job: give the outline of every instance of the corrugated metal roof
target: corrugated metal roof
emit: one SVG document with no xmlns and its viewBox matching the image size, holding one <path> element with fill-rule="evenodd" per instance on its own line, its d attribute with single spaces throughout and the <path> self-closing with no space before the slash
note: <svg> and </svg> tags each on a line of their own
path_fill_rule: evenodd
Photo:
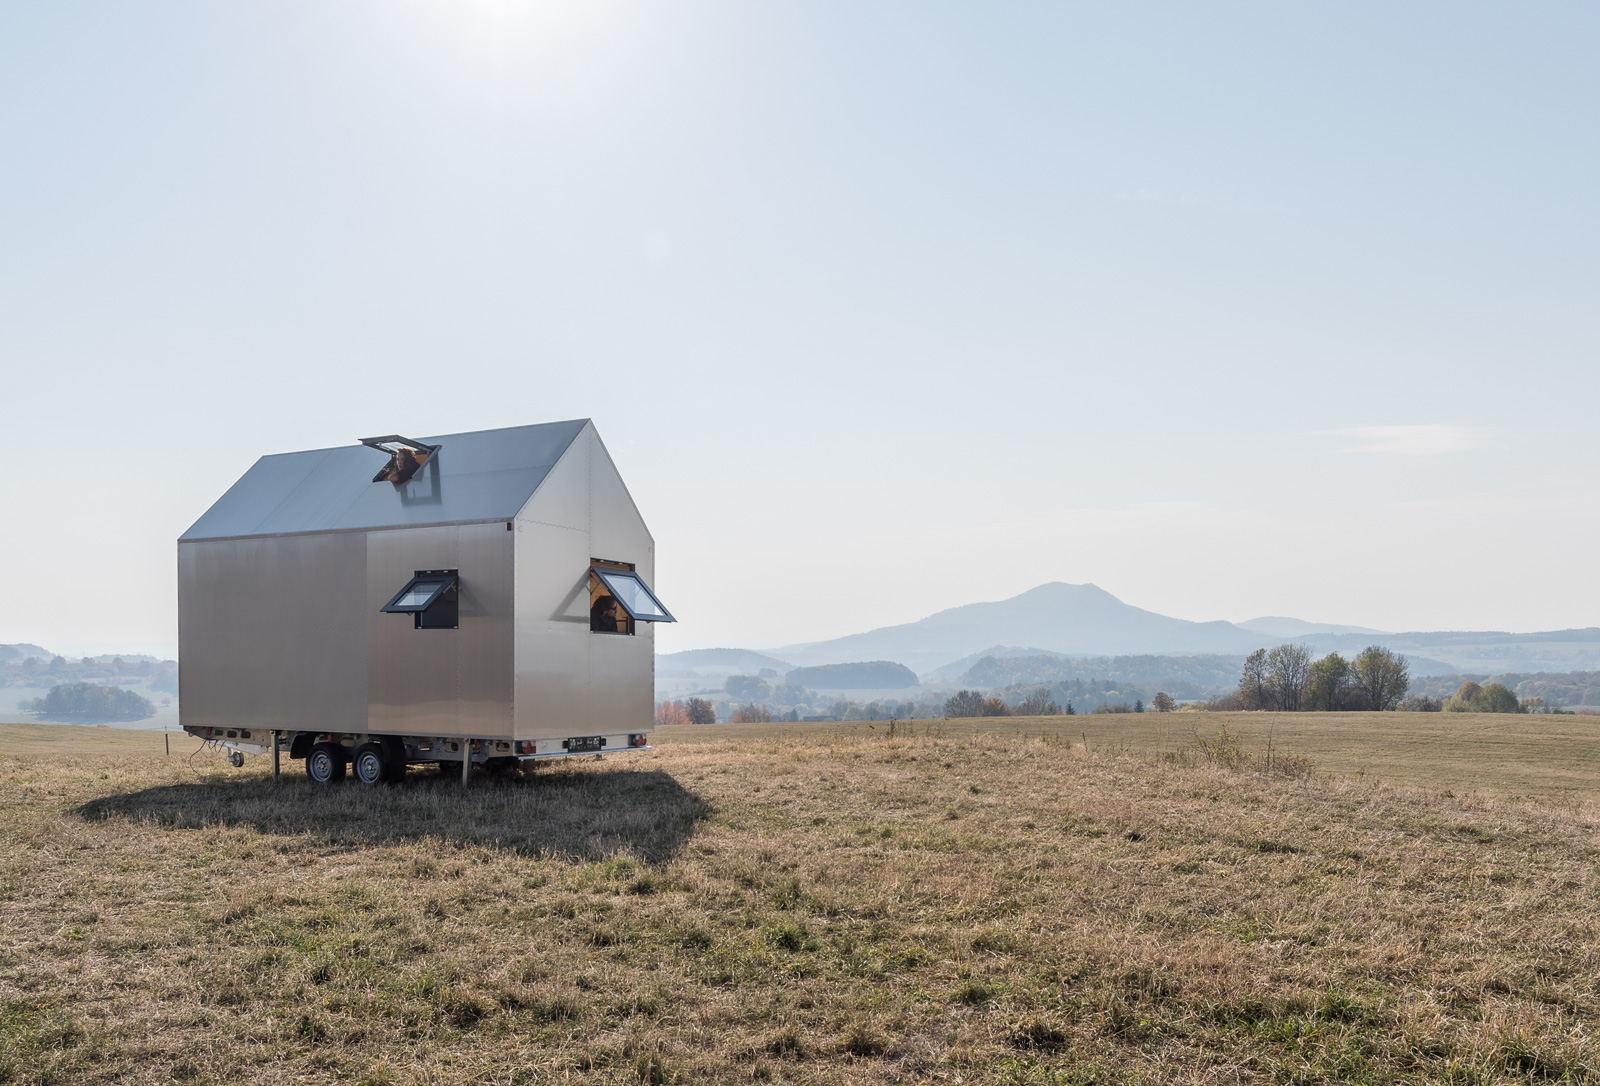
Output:
<svg viewBox="0 0 1600 1086">
<path fill-rule="evenodd" d="M 386 461 L 382 453 L 363 445 L 263 456 L 181 537 L 180 541 L 462 523 L 514 518 L 589 420 L 570 421 L 422 438 L 440 449 L 409 482 L 400 486 L 371 480 Z"/>
</svg>

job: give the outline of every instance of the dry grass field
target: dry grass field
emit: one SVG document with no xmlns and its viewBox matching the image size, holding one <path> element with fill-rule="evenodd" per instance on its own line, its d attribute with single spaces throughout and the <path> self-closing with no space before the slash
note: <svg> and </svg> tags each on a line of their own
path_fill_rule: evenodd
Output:
<svg viewBox="0 0 1600 1086">
<path fill-rule="evenodd" d="M 1429 734 L 1439 718 L 1384 717 L 1231 719 L 1250 749 L 1272 740 L 1285 761 L 1221 768 L 1185 747 L 1188 718 L 1080 718 L 904 725 L 670 729 L 654 750 L 460 785 L 419 769 L 396 788 L 314 790 L 293 762 L 277 785 L 260 757 L 237 771 L 181 736 L 167 759 L 160 734 L 0 725 L 0 1083 L 603 1083 L 1600 1082 L 1600 779 L 1579 718 L 1455 719 L 1458 736 Z M 1536 723 L 1547 730 L 1531 746 L 1507 731 Z"/>
</svg>

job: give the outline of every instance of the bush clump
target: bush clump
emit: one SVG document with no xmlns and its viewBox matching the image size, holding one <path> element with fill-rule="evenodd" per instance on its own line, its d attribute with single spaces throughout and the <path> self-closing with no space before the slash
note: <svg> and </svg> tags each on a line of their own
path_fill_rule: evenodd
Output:
<svg viewBox="0 0 1600 1086">
<path fill-rule="evenodd" d="M 1515 693 L 1501 683 L 1491 683 L 1485 686 L 1469 680 L 1461 684 L 1455 695 L 1445 700 L 1442 707 L 1443 712 L 1505 713 L 1520 713 L 1525 710 Z"/>
<path fill-rule="evenodd" d="M 54 686 L 46 696 L 20 702 L 18 708 L 52 719 L 113 721 L 118 720 L 142 720 L 154 715 L 155 707 L 150 701 L 136 692 L 119 687 L 79 682 Z"/>
</svg>

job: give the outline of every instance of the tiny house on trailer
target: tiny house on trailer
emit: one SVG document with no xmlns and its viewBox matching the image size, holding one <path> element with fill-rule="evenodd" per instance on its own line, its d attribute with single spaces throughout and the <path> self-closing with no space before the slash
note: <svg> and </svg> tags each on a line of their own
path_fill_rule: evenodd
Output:
<svg viewBox="0 0 1600 1086">
<path fill-rule="evenodd" d="M 304 760 L 310 779 L 327 785 L 343 778 L 349 766 L 366 785 L 395 781 L 413 763 L 459 763 L 464 783 L 473 764 L 496 768 L 573 755 L 646 748 L 653 723 L 654 623 L 675 621 L 654 595 L 654 542 L 590 420 L 578 420 L 412 440 L 393 434 L 338 448 L 263 456 L 178 540 L 181 725 L 191 734 L 229 747 L 236 766 L 248 752 Z"/>
</svg>

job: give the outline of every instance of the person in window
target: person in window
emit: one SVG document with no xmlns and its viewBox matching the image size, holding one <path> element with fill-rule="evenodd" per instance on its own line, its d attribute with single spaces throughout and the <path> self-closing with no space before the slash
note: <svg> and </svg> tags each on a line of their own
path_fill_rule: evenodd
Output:
<svg viewBox="0 0 1600 1086">
<path fill-rule="evenodd" d="M 401 446 L 396 451 L 388 473 L 388 480 L 397 484 L 406 482 L 419 470 L 420 464 L 411 449 Z"/>
<path fill-rule="evenodd" d="M 624 618 L 617 600 L 608 594 L 599 597 L 591 606 L 591 632 L 621 632 Z"/>
</svg>

